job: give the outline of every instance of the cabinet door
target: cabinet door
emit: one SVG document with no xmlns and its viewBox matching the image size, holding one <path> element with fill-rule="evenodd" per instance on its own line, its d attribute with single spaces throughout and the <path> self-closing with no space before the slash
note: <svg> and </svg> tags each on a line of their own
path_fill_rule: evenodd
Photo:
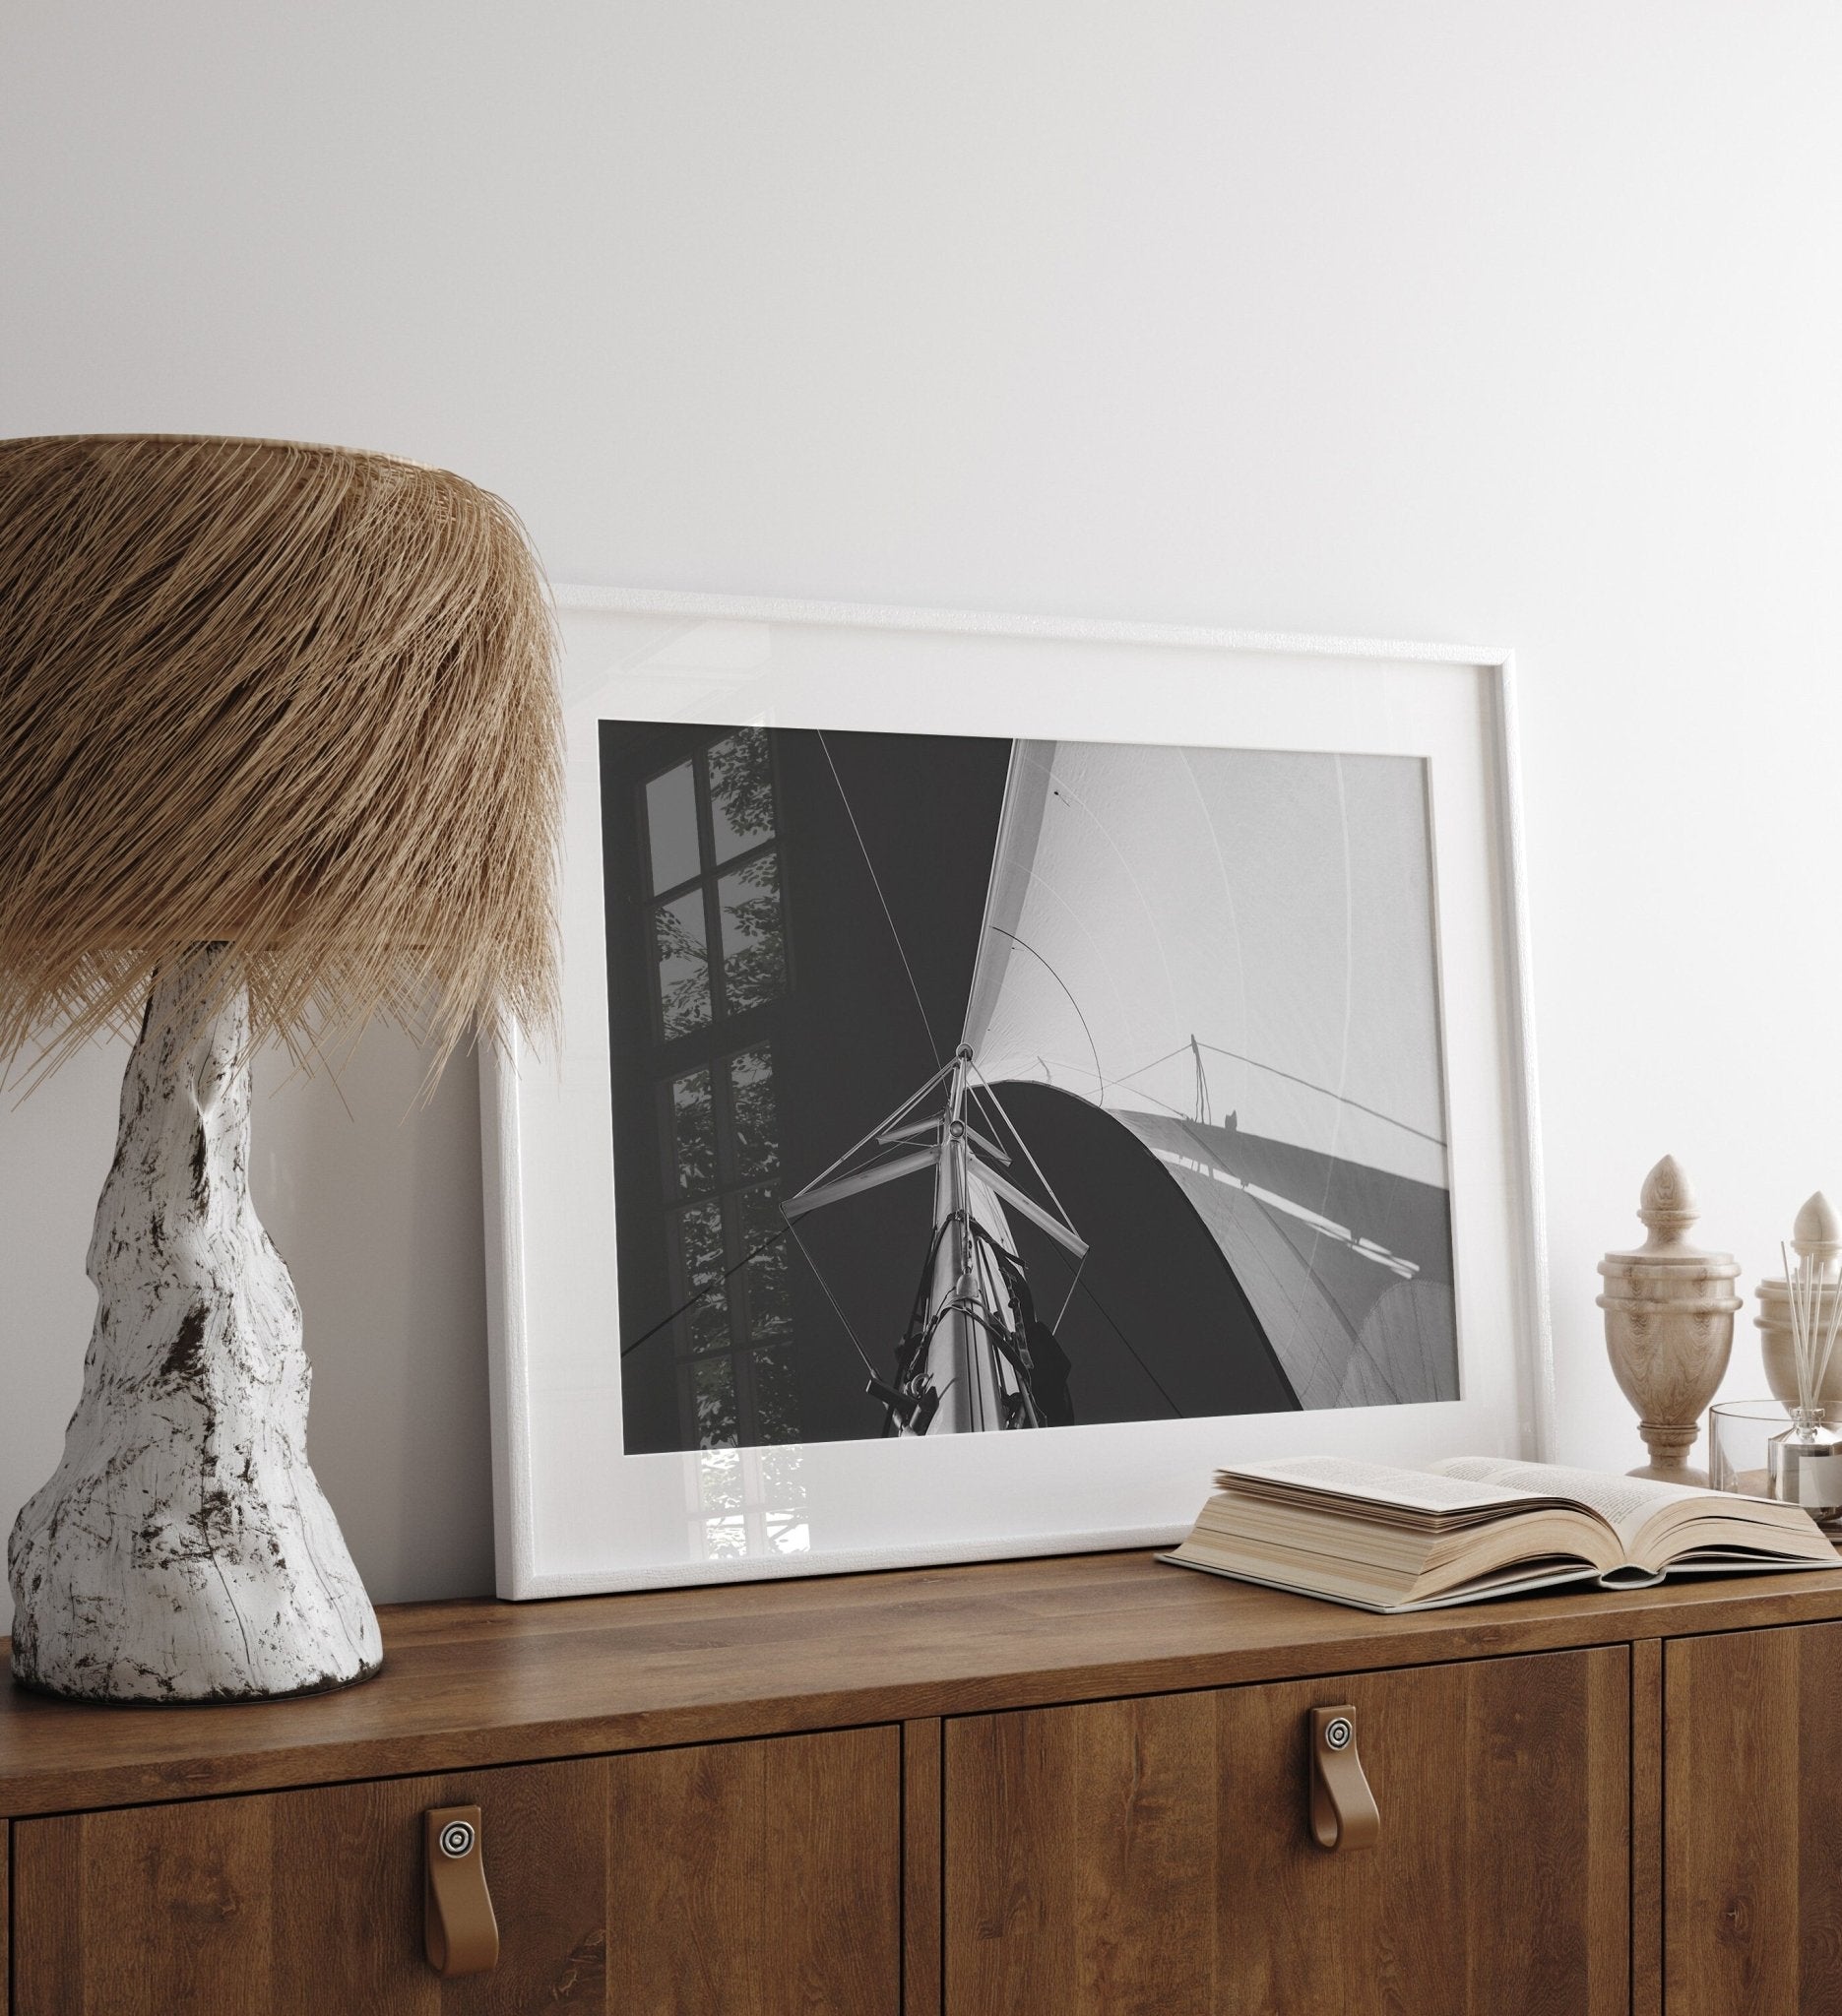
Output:
<svg viewBox="0 0 1842 2016">
<path fill-rule="evenodd" d="M 949 1724 L 946 1756 L 946 2010 L 955 2016 L 1608 2016 L 1628 2006 L 1629 1664 L 1622 1647 L 988 1716 Z M 1379 1844 L 1368 1850 L 1320 1850 L 1309 1829 L 1309 1710 L 1352 1703 L 1362 1761 L 1381 1814 Z"/>
<path fill-rule="evenodd" d="M 894 2016 L 898 2002 L 900 1745 L 894 1730 L 878 1729 L 22 1821 L 14 1827 L 14 2016 L 353 2016 L 570 2009 L 675 2016 L 745 2010 L 771 2016 Z M 480 1806 L 480 1843 L 501 1937 L 500 1959 L 491 1973 L 442 1980 L 422 1956 L 422 1812 L 455 1803 Z"/>
<path fill-rule="evenodd" d="M 1667 2016 L 1842 2016 L 1842 1624 L 1831 1622 L 1672 1641 L 1665 1649 L 1664 1949 Z"/>
</svg>

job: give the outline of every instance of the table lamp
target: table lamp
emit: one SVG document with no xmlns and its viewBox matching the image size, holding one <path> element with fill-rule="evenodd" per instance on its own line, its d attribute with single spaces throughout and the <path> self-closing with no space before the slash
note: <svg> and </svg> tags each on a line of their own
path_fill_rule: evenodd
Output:
<svg viewBox="0 0 1842 2016">
<path fill-rule="evenodd" d="M 99 1298 L 79 1400 L 56 1474 L 21 1510 L 8 1546 L 17 1678 L 80 1699 L 171 1701 L 280 1696 L 363 1679 L 382 1660 L 377 1620 L 305 1452 L 309 1375 L 296 1294 L 249 1200 L 249 1061 L 255 1044 L 280 1039 L 306 1067 L 380 1015 L 429 1041 L 436 1073 L 468 1035 L 552 1028 L 557 994 L 553 880 L 562 784 L 553 619 L 540 573 L 513 512 L 459 476 L 379 455 L 289 443 L 163 436 L 75 436 L 0 441 L 0 1070 L 30 1088 L 96 1037 L 138 1028 L 87 1265 Z"/>
</svg>

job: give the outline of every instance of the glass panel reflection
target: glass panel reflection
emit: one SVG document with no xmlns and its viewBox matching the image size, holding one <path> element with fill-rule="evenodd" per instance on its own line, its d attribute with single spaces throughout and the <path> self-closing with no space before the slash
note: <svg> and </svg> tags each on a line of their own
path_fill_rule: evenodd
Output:
<svg viewBox="0 0 1842 2016">
<path fill-rule="evenodd" d="M 671 889 L 699 874 L 699 853 L 692 765 L 688 761 L 646 785 L 646 810 L 652 873 L 651 888 L 655 894 Z"/>
<path fill-rule="evenodd" d="M 774 800 L 770 746 L 764 729 L 743 729 L 712 749 L 707 757 L 716 862 L 723 862 L 771 837 L 774 831 Z"/>
<path fill-rule="evenodd" d="M 752 1368 L 757 1428 L 760 1439 L 773 1443 L 793 1442 L 800 1432 L 797 1385 L 791 1350 L 758 1352 L 752 1357 Z"/>
<path fill-rule="evenodd" d="M 686 1034 L 710 1021 L 711 1003 L 702 893 L 694 891 L 655 911 L 658 995 L 664 1034 L 668 1038 Z"/>
<path fill-rule="evenodd" d="M 784 939 L 777 854 L 771 851 L 721 878 L 719 889 L 722 916 L 725 998 L 728 1011 L 733 1015 L 777 997 L 785 990 Z"/>
<path fill-rule="evenodd" d="M 726 1354 L 694 1360 L 689 1367 L 699 1445 L 705 1449 L 732 1446 L 738 1441 L 732 1359 Z"/>
<path fill-rule="evenodd" d="M 742 1192 L 737 1203 L 743 1251 L 752 1255 L 742 1273 L 746 1289 L 747 1328 L 751 1341 L 762 1342 L 791 1333 L 793 1313 L 786 1228 L 771 1188 L 765 1187 Z"/>
<path fill-rule="evenodd" d="M 671 1089 L 676 1192 L 680 1195 L 694 1195 L 714 1190 L 717 1185 L 716 1136 L 710 1071 L 703 1070 L 672 1080 Z"/>
<path fill-rule="evenodd" d="M 802 1449 L 795 1444 L 768 1449 L 709 1447 L 698 1457 L 690 1516 L 693 1555 L 711 1559 L 806 1552 L 810 1546 Z"/>
<path fill-rule="evenodd" d="M 686 1328 L 685 1349 L 695 1352 L 726 1348 L 730 1341 L 728 1294 L 724 1282 L 726 1266 L 720 1201 L 714 1200 L 688 1207 L 676 1215 L 685 1298 L 691 1305 L 683 1311 Z"/>
<path fill-rule="evenodd" d="M 779 1162 L 771 1053 L 765 1045 L 733 1055 L 729 1060 L 731 1110 L 734 1128 L 734 1157 L 737 1175 L 741 1181 L 757 1181 L 778 1174 Z"/>
</svg>

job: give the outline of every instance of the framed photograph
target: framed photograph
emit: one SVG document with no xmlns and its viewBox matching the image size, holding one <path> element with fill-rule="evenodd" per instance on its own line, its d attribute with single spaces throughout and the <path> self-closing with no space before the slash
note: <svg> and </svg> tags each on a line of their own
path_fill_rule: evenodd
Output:
<svg viewBox="0 0 1842 2016">
<path fill-rule="evenodd" d="M 1419 1462 L 1456 1453 L 1544 1453 L 1550 1385 L 1508 656 L 1466 649 L 577 589 L 560 593 L 568 758 L 562 1050 L 482 1063 L 499 1589 L 514 1598 L 1165 1543 L 1186 1531 L 1223 1462 L 1320 1451 Z"/>
</svg>

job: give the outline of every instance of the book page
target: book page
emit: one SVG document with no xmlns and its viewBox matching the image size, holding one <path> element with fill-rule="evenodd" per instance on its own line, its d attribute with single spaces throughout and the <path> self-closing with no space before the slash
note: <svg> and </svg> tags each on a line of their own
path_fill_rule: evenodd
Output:
<svg viewBox="0 0 1842 2016">
<path fill-rule="evenodd" d="M 1503 1507 L 1520 1509 L 1528 1503 L 1529 1490 L 1512 1480 L 1482 1479 L 1472 1481 L 1456 1473 L 1444 1475 L 1441 1469 L 1416 1470 L 1328 1456 L 1315 1456 L 1226 1468 L 1217 1474 L 1218 1488 L 1266 1487 L 1286 1495 L 1311 1493 L 1397 1506 L 1431 1513 Z"/>
<path fill-rule="evenodd" d="M 1628 1553 L 1640 1531 L 1655 1514 L 1673 1505 L 1707 1500 L 1712 1494 L 1705 1490 L 1618 1475 L 1511 1459 L 1454 1458 L 1429 1466 L 1429 1473 L 1482 1487 L 1508 1488 L 1576 1503 L 1595 1511 L 1611 1525 Z"/>
</svg>

